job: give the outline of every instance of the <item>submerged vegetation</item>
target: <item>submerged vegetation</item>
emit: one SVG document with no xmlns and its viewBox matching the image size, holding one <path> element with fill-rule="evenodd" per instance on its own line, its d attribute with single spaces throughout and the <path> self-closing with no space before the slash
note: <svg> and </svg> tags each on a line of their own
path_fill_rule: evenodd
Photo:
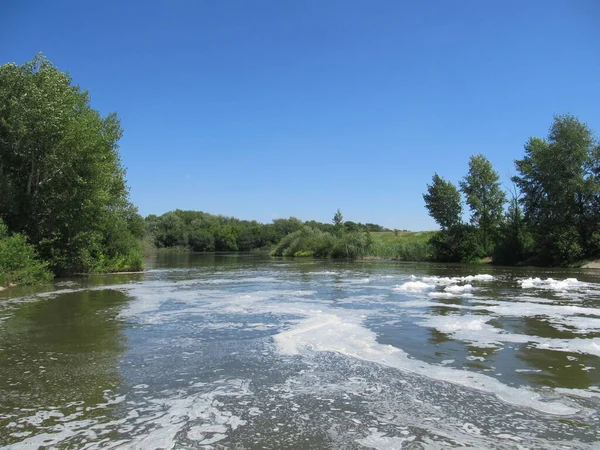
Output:
<svg viewBox="0 0 600 450">
<path fill-rule="evenodd" d="M 103 117 L 91 107 L 88 93 L 72 83 L 70 76 L 60 71 L 42 56 L 38 56 L 21 66 L 12 63 L 0 66 L 0 193 L 0 218 L 5 225 L 1 249 L 3 262 L 0 266 L 5 281 L 31 282 L 47 279 L 46 267 L 55 275 L 104 271 L 139 269 L 144 265 L 140 242 L 144 232 L 143 220 L 128 199 L 128 192 L 118 152 L 118 142 L 123 132 L 115 113 Z"/>
</svg>

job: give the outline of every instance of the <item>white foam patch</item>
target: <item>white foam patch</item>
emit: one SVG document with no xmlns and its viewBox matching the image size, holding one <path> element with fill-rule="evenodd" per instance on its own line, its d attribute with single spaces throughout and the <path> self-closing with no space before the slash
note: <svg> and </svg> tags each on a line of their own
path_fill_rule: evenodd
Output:
<svg viewBox="0 0 600 450">
<path fill-rule="evenodd" d="M 406 442 L 411 442 L 415 440 L 416 436 L 401 437 L 387 436 L 384 432 L 373 431 L 371 434 L 364 438 L 355 440 L 356 442 L 365 447 L 380 450 L 386 450 L 401 449 Z"/>
<path fill-rule="evenodd" d="M 221 396 L 230 397 L 242 397 L 250 395 L 249 381 L 240 379 L 223 379 L 215 382 L 216 387 L 213 391 L 202 393 L 178 392 L 166 398 L 150 398 L 147 404 L 130 411 L 127 418 L 102 423 L 96 420 L 63 421 L 41 427 L 45 432 L 30 437 L 13 446 L 20 449 L 63 446 L 67 440 L 76 437 L 98 442 L 98 440 L 114 431 L 115 427 L 121 427 L 127 422 L 127 429 L 131 434 L 130 438 L 122 441 L 112 442 L 109 448 L 155 448 L 170 449 L 175 448 L 178 434 L 191 424 L 187 433 L 189 439 L 197 441 L 199 445 L 208 445 L 225 439 L 228 433 L 247 423 L 241 418 L 222 408 L 224 404 L 217 399 Z M 21 423 L 31 420 L 39 420 L 57 416 L 58 411 L 39 411 L 34 417 L 20 419 Z"/>
<path fill-rule="evenodd" d="M 334 314 L 323 312 L 315 312 L 314 315 L 300 322 L 297 326 L 274 337 L 276 344 L 282 353 L 293 355 L 309 351 L 329 351 L 407 371 L 438 380 L 445 381 L 496 395 L 497 397 L 510 404 L 532 408 L 545 413 L 564 415 L 574 414 L 578 410 L 559 402 L 547 402 L 539 400 L 539 394 L 527 388 L 517 388 L 506 385 L 494 378 L 478 373 L 430 364 L 410 358 L 404 351 L 390 345 L 384 345 L 377 342 L 375 333 L 361 326 L 360 320 L 349 318 L 344 319 Z"/>
<path fill-rule="evenodd" d="M 473 290 L 473 286 L 469 284 L 465 284 L 467 285 L 455 285 L 447 286 L 444 290 L 445 292 L 452 293 L 462 293 Z"/>
<path fill-rule="evenodd" d="M 427 283 L 420 281 L 409 281 L 411 282 L 406 282 L 401 285 L 395 287 L 394 290 L 408 292 L 423 292 L 427 290 L 434 289 L 435 285 Z"/>
<path fill-rule="evenodd" d="M 469 292 L 457 293 L 451 291 L 449 292 L 428 292 L 428 296 L 432 298 L 450 299 L 455 298 L 472 298 L 473 294 Z M 449 307 L 460 307 L 457 305 L 443 305 Z M 434 305 L 428 302 L 427 306 L 432 306 Z"/>
<path fill-rule="evenodd" d="M 464 282 L 464 283 L 481 282 L 490 282 L 496 280 L 494 276 L 487 274 L 479 274 L 477 275 L 471 275 L 460 277 L 448 277 L 428 276 L 420 278 L 422 281 L 428 283 L 433 283 L 437 285 L 447 285 L 459 283 Z"/>
<path fill-rule="evenodd" d="M 472 345 L 479 347 L 499 346 L 506 343 L 528 344 L 532 347 L 540 349 L 600 356 L 600 339 L 567 339 L 547 338 L 506 332 L 487 323 L 494 318 L 490 316 L 470 315 L 451 315 L 447 316 L 429 316 L 417 324 L 436 329 L 440 332 L 451 336 L 456 339 L 468 342 Z"/>
<path fill-rule="evenodd" d="M 581 398 L 588 398 L 586 399 L 595 398 L 600 398 L 600 387 L 594 386 L 587 390 L 571 388 L 572 389 L 564 388 L 555 388 L 555 391 L 565 395 L 573 396 Z"/>
<path fill-rule="evenodd" d="M 419 323 L 419 325 L 427 327 L 435 328 L 442 333 L 450 335 L 456 339 L 467 341 L 480 347 L 500 346 L 502 340 L 500 335 L 501 331 L 486 322 L 493 318 L 489 316 L 451 315 L 449 316 L 431 316 Z"/>
<path fill-rule="evenodd" d="M 586 284 L 574 278 L 569 278 L 562 280 L 556 280 L 552 278 L 543 279 L 537 278 L 526 278 L 528 279 L 517 280 L 523 289 L 530 289 L 534 288 L 539 289 L 543 289 L 559 291 L 565 291 L 582 287 Z"/>
</svg>

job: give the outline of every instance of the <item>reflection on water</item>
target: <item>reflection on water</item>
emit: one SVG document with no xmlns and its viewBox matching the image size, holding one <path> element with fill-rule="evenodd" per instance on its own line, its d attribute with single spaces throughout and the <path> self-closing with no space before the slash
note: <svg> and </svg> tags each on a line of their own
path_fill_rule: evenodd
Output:
<svg viewBox="0 0 600 450">
<path fill-rule="evenodd" d="M 252 255 L 160 253 L 146 273 L 63 280 L 53 286 L 15 289 L 0 294 L 0 448 L 437 448 L 597 448 L 599 437 L 600 375 L 600 282 L 595 271 L 515 269 L 459 265 L 269 259 Z"/>
</svg>

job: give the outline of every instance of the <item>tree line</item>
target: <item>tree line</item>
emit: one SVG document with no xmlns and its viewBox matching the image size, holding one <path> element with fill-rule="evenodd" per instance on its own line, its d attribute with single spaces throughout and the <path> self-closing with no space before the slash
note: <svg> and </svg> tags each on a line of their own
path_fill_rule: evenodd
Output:
<svg viewBox="0 0 600 450">
<path fill-rule="evenodd" d="M 271 223 L 264 224 L 256 221 L 241 220 L 237 218 L 211 214 L 200 211 L 173 210 L 160 216 L 150 215 L 145 218 L 145 225 L 148 241 L 157 248 L 179 248 L 202 252 L 223 251 L 250 251 L 258 249 L 270 249 L 275 247 L 273 254 L 292 255 L 297 253 L 314 254 L 316 250 L 308 246 L 309 239 L 302 240 L 306 245 L 299 245 L 297 241 L 293 247 L 297 250 L 290 254 L 290 250 L 284 251 L 289 247 L 282 241 L 289 236 L 324 236 L 333 237 L 342 235 L 349 236 L 353 233 L 358 234 L 373 231 L 386 231 L 385 227 L 370 223 L 365 224 L 349 221 L 344 222 L 339 209 L 331 224 L 314 221 L 303 221 L 295 217 L 274 219 Z M 315 253 L 322 255 L 324 250 Z"/>
<path fill-rule="evenodd" d="M 456 186 L 435 173 L 423 196 L 427 210 L 442 230 L 430 239 L 434 259 L 442 261 L 469 261 L 492 256 L 494 263 L 505 264 L 569 265 L 584 258 L 593 258 L 600 255 L 600 146 L 591 129 L 572 115 L 555 116 L 547 138 L 532 137 L 526 142 L 524 158 L 515 161 L 517 175 L 512 177 L 513 187 L 509 195 L 501 188 L 498 175 L 487 158 L 481 154 L 470 157 L 468 174 Z M 463 195 L 470 214 L 468 222 L 463 221 Z"/>
</svg>

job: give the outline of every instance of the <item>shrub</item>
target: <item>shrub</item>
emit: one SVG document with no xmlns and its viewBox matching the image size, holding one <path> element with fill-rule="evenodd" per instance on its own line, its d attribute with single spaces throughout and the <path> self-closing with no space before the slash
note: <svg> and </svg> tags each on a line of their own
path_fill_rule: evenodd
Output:
<svg viewBox="0 0 600 450">
<path fill-rule="evenodd" d="M 48 268 L 48 264 L 39 260 L 34 247 L 27 242 L 27 237 L 17 233 L 9 235 L 6 226 L 0 221 L 0 282 L 5 285 L 13 283 L 20 284 L 31 284 L 52 280 L 52 275 Z"/>
</svg>

